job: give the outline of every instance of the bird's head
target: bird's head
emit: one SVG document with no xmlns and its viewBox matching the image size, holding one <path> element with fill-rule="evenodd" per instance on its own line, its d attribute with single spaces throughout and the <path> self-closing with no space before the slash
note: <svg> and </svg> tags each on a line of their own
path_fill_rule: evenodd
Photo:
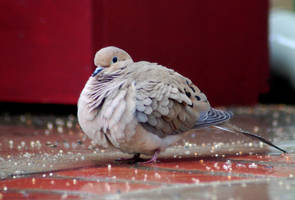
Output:
<svg viewBox="0 0 295 200">
<path fill-rule="evenodd" d="M 109 46 L 101 49 L 95 54 L 94 63 L 97 67 L 93 74 L 94 75 L 95 75 L 104 69 L 109 72 L 114 71 L 121 67 L 122 67 L 127 64 L 133 62 L 133 61 L 129 54 L 125 51 L 119 48 L 113 46 Z"/>
</svg>

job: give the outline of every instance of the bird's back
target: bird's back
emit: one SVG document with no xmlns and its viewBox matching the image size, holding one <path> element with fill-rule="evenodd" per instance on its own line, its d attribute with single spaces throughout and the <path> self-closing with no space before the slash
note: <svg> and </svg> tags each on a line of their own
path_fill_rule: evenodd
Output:
<svg viewBox="0 0 295 200">
<path fill-rule="evenodd" d="M 192 128 L 198 120 L 201 113 L 210 111 L 210 106 L 205 95 L 187 78 L 172 70 L 157 64 L 142 61 L 142 62 L 133 63 L 127 67 L 126 78 L 135 82 L 136 90 L 136 118 L 142 125 L 146 129 L 151 132 L 156 134 L 161 137 L 164 137 L 168 135 L 182 133 Z"/>
</svg>

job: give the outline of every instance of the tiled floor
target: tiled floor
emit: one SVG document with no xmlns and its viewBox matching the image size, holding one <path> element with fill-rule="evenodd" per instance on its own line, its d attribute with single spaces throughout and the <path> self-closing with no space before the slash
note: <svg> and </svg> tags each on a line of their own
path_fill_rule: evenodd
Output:
<svg viewBox="0 0 295 200">
<path fill-rule="evenodd" d="M 30 114 L 14 116 L 4 112 L 0 117 L 0 200 L 5 199 L 211 199 L 295 199 L 295 108 L 283 106 L 258 106 L 250 108 L 232 108 L 236 117 L 230 122 L 271 140 L 276 144 L 287 150 L 290 154 L 281 154 L 276 150 L 244 136 L 228 133 L 210 128 L 196 131 L 174 146 L 161 153 L 159 162 L 152 164 L 132 164 L 116 161 L 114 159 L 132 157 L 113 149 L 102 149 L 93 145 L 80 130 L 74 116 L 55 117 L 51 116 L 31 116 Z"/>
</svg>

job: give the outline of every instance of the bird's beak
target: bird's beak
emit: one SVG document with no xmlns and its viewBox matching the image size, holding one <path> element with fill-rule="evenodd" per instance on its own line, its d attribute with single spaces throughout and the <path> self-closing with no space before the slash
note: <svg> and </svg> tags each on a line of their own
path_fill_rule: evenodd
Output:
<svg viewBox="0 0 295 200">
<path fill-rule="evenodd" d="M 97 75 L 99 73 L 104 69 L 104 67 L 98 66 L 93 73 L 92 76 L 93 77 Z"/>
</svg>

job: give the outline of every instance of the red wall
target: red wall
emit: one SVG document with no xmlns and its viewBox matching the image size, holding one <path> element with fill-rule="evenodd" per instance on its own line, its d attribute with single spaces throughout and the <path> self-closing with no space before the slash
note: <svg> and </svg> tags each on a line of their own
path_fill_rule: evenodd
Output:
<svg viewBox="0 0 295 200">
<path fill-rule="evenodd" d="M 0 101 L 55 103 L 75 104 L 85 82 L 93 69 L 93 56 L 96 50 L 107 45 L 115 45 L 128 51 L 135 61 L 142 60 L 152 61 L 171 67 L 192 79 L 206 94 L 213 105 L 246 104 L 256 103 L 260 93 L 267 90 L 268 67 L 267 36 L 267 22 L 268 0 L 228 1 L 213 0 L 209 1 L 185 0 L 151 0 L 147 1 L 129 0 L 122 1 L 114 0 L 41 0 L 1 0 L 0 7 Z"/>
</svg>

